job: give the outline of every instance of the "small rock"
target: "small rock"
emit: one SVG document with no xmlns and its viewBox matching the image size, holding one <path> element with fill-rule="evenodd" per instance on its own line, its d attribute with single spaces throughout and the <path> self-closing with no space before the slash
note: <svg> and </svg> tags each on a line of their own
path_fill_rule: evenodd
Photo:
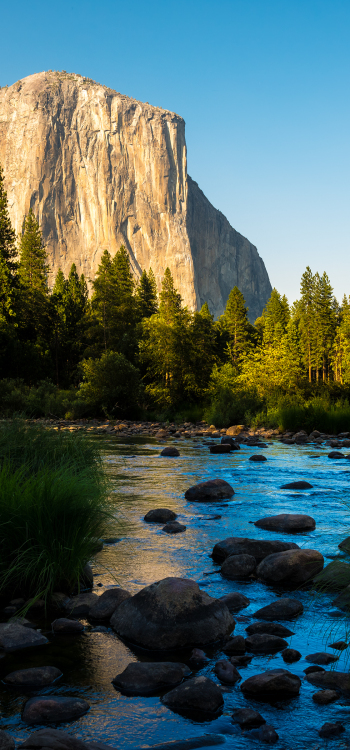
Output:
<svg viewBox="0 0 350 750">
<path fill-rule="evenodd" d="M 221 572 L 224 577 L 234 580 L 236 579 L 245 578 L 255 571 L 256 567 L 256 561 L 253 556 L 246 554 L 239 555 L 234 555 L 226 558 L 221 568 Z"/>
<path fill-rule="evenodd" d="M 319 705 L 326 705 L 338 699 L 339 696 L 336 690 L 325 689 L 327 690 L 321 690 L 313 694 L 312 698 L 314 702 L 315 702 Z"/>
<path fill-rule="evenodd" d="M 288 483 L 284 485 L 279 489 L 303 490 L 306 489 L 311 489 L 314 487 L 309 482 L 305 481 L 297 481 L 295 482 Z"/>
<path fill-rule="evenodd" d="M 118 587 L 104 591 L 103 593 L 98 599 L 96 603 L 92 606 L 89 612 L 89 618 L 96 620 L 106 620 L 110 618 L 121 603 L 123 601 L 131 596 L 131 595 L 128 591 Z"/>
<path fill-rule="evenodd" d="M 177 518 L 177 514 L 169 509 L 161 508 L 150 510 L 145 516 L 143 520 L 149 523 L 161 523 L 163 524 L 169 521 L 173 521 Z"/>
<path fill-rule="evenodd" d="M 258 727 L 266 723 L 265 719 L 257 712 L 251 709 L 247 708 L 246 709 L 238 709 L 233 712 L 232 716 L 234 723 L 238 723 L 242 728 Z"/>
<path fill-rule="evenodd" d="M 311 579 L 323 569 L 324 561 L 323 555 L 318 551 L 311 549 L 300 549 L 296 550 L 290 550 L 270 555 L 263 560 L 259 565 L 257 569 L 257 573 L 258 577 L 265 581 L 277 583 L 282 583 L 298 585 Z"/>
<path fill-rule="evenodd" d="M 324 689 L 338 690 L 346 696 L 350 696 L 350 673 L 346 672 L 340 672 L 333 670 L 328 671 L 324 670 L 321 672 L 317 671 L 309 672 L 306 676 L 307 681 L 311 684 Z"/>
<path fill-rule="evenodd" d="M 219 679 L 226 684 L 234 684 L 241 679 L 241 676 L 236 668 L 231 661 L 225 660 L 223 659 L 218 661 L 215 665 L 214 670 Z"/>
<path fill-rule="evenodd" d="M 350 553 L 350 537 L 347 537 L 343 540 L 342 540 L 338 546 L 339 548 L 340 549 L 346 552 Z"/>
<path fill-rule="evenodd" d="M 210 713 L 215 713 L 223 706 L 223 701 L 221 689 L 210 679 L 202 675 L 192 678 L 163 696 L 161 701 L 170 708 L 188 710 L 195 709 Z"/>
<path fill-rule="evenodd" d="M 246 733 L 245 735 L 247 738 L 251 738 L 267 744 L 274 744 L 279 740 L 279 736 L 275 730 L 271 725 L 266 724 L 258 729 L 254 729 Z"/>
<path fill-rule="evenodd" d="M 325 652 L 315 652 L 317 653 L 310 654 L 305 657 L 305 660 L 312 663 L 320 665 L 328 665 L 337 661 L 339 657 L 332 654 L 329 654 Z"/>
<path fill-rule="evenodd" d="M 239 666 L 242 667 L 246 666 L 252 661 L 253 657 L 254 656 L 246 655 L 242 655 L 238 656 L 231 656 L 230 659 L 231 663 L 235 666 Z"/>
<path fill-rule="evenodd" d="M 309 667 L 308 667 L 304 670 L 303 670 L 305 674 L 306 675 L 317 672 L 325 672 L 325 669 L 319 666 L 314 665 Z"/>
<path fill-rule="evenodd" d="M 346 457 L 345 455 L 338 451 L 332 451 L 328 454 L 328 458 L 333 459 L 345 459 Z"/>
<path fill-rule="evenodd" d="M 246 638 L 245 642 L 247 650 L 251 651 L 254 653 L 272 654 L 285 649 L 288 645 L 287 641 L 277 636 L 264 633 L 261 634 L 257 633 Z"/>
<path fill-rule="evenodd" d="M 186 526 L 176 521 L 172 521 L 174 522 L 168 522 L 161 530 L 169 534 L 173 534 L 180 533 L 186 531 Z"/>
<path fill-rule="evenodd" d="M 266 633 L 277 636 L 282 637 L 288 637 L 295 634 L 294 632 L 284 626 L 277 623 L 270 622 L 264 621 L 253 623 L 246 627 L 246 632 L 250 635 L 257 633 Z"/>
<path fill-rule="evenodd" d="M 174 447 L 167 446 L 169 447 L 166 447 L 161 451 L 160 456 L 171 457 L 176 457 L 180 456 L 180 454 L 178 450 Z"/>
<path fill-rule="evenodd" d="M 51 608 L 59 610 L 64 609 L 65 606 L 69 600 L 69 596 L 62 592 L 54 592 L 52 595 L 50 602 Z"/>
<path fill-rule="evenodd" d="M 270 516 L 260 519 L 253 524 L 256 526 L 267 530 L 278 531 L 276 532 L 283 531 L 290 533 L 295 532 L 300 532 L 314 530 L 316 526 L 315 520 L 310 515 L 296 514 L 281 514 L 274 516 Z"/>
<path fill-rule="evenodd" d="M 226 444 L 217 444 L 209 446 L 210 453 L 213 454 L 227 454 L 231 452 L 231 446 L 232 445 L 224 443 Z"/>
<path fill-rule="evenodd" d="M 267 461 L 267 459 L 264 455 L 260 454 L 255 454 L 251 456 L 250 456 L 249 460 L 255 462 L 262 462 Z"/>
<path fill-rule="evenodd" d="M 326 722 L 321 728 L 318 732 L 319 736 L 325 738 L 331 737 L 339 735 L 345 731 L 345 727 L 339 722 L 330 723 L 332 722 Z"/>
<path fill-rule="evenodd" d="M 10 652 L 32 647 L 43 645 L 48 642 L 47 638 L 33 629 L 29 628 L 17 623 L 0 623 L 0 645 L 6 652 Z"/>
<path fill-rule="evenodd" d="M 108 629 L 107 627 L 102 625 L 95 626 L 97 627 L 92 628 L 90 632 L 108 633 Z"/>
<path fill-rule="evenodd" d="M 192 651 L 190 658 L 190 661 L 196 663 L 201 663 L 208 662 L 209 660 L 207 656 L 205 655 L 204 651 L 198 648 L 194 648 Z"/>
<path fill-rule="evenodd" d="M 185 664 L 173 662 L 136 662 L 128 664 L 122 673 L 118 674 L 111 682 L 125 695 L 142 695 L 146 696 L 159 691 L 179 685 L 182 681 L 184 676 L 187 676 L 192 672 Z"/>
<path fill-rule="evenodd" d="M 80 622 L 76 620 L 65 618 L 59 618 L 52 622 L 51 625 L 53 632 L 57 634 L 77 634 L 81 633 L 84 629 L 84 625 Z"/>
<path fill-rule="evenodd" d="M 221 444 L 228 444 L 231 446 L 231 450 L 240 450 L 240 446 L 232 437 L 228 436 L 225 436 L 221 438 Z"/>
<path fill-rule="evenodd" d="M 302 655 L 301 654 L 298 650 L 289 648 L 287 648 L 281 653 L 283 660 L 287 663 L 292 663 L 296 662 L 300 660 Z"/>
<path fill-rule="evenodd" d="M 226 435 L 229 436 L 236 436 L 240 434 L 240 433 L 244 431 L 244 425 L 232 425 L 234 426 L 230 426 L 226 431 Z"/>
<path fill-rule="evenodd" d="M 48 666 L 46 667 L 36 667 L 17 670 L 8 674 L 3 678 L 5 683 L 13 687 L 34 688 L 39 688 L 48 686 L 63 675 L 61 671 L 54 667 Z"/>
<path fill-rule="evenodd" d="M 281 598 L 258 610 L 253 616 L 253 617 L 261 619 L 272 620 L 278 619 L 283 620 L 288 620 L 293 619 L 303 613 L 303 605 L 298 600 L 290 598 Z"/>
<path fill-rule="evenodd" d="M 250 600 L 242 594 L 238 592 L 233 592 L 220 597 L 219 599 L 222 603 L 226 605 L 230 612 L 237 612 L 246 607 L 250 605 Z"/>
<path fill-rule="evenodd" d="M 213 501 L 223 499 L 230 499 L 235 494 L 233 488 L 225 481 L 221 479 L 215 479 L 204 482 L 202 482 L 189 488 L 185 493 L 185 498 L 190 501 Z"/>
<path fill-rule="evenodd" d="M 29 748 L 32 750 L 49 750 L 91 750 L 92 745 L 87 744 L 67 733 L 61 730 L 54 729 L 50 727 L 33 732 L 22 744 L 18 746 L 22 750 Z M 107 746 L 99 745 L 100 750 L 107 750 Z"/>
<path fill-rule="evenodd" d="M 231 638 L 227 641 L 223 650 L 225 654 L 230 655 L 234 655 L 245 654 L 246 648 L 245 640 L 243 636 L 239 635 L 240 636 L 235 636 Z"/>
<path fill-rule="evenodd" d="M 15 750 L 15 742 L 12 736 L 10 735 L 6 732 L 2 730 L 0 730 L 0 750 Z"/>
<path fill-rule="evenodd" d="M 300 678 L 284 669 L 276 669 L 274 670 L 269 670 L 261 674 L 255 675 L 245 680 L 241 686 L 242 692 L 257 697 L 262 700 L 267 700 L 271 697 L 284 697 L 299 694 L 301 683 Z"/>
<path fill-rule="evenodd" d="M 97 603 L 99 597 L 93 593 L 83 593 L 85 594 L 80 594 L 71 598 L 65 603 L 64 607 L 64 611 L 68 614 L 73 616 L 88 615 L 91 609 L 95 603 Z"/>
<path fill-rule="evenodd" d="M 339 640 L 341 641 L 337 641 L 331 644 L 330 645 L 331 648 L 342 651 L 348 648 L 348 643 L 345 641 Z"/>
<path fill-rule="evenodd" d="M 80 698 L 73 698 L 50 695 L 31 698 L 25 703 L 22 715 L 22 720 L 28 724 L 38 724 L 59 723 L 74 720 L 84 715 L 90 708 L 89 704 L 84 700 Z"/>
</svg>

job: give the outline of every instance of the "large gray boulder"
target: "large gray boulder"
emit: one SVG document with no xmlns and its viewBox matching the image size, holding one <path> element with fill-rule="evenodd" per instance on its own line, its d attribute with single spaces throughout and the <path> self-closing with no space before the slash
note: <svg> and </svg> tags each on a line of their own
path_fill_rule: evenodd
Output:
<svg viewBox="0 0 350 750">
<path fill-rule="evenodd" d="M 258 565 L 257 572 L 258 577 L 265 581 L 277 583 L 281 583 L 298 585 L 310 580 L 323 569 L 324 561 L 323 555 L 319 551 L 308 549 L 299 549 L 295 550 L 289 550 L 269 555 Z"/>
<path fill-rule="evenodd" d="M 189 675 L 191 671 L 185 664 L 173 662 L 137 662 L 128 664 L 124 671 L 116 676 L 111 682 L 125 695 L 134 695 L 147 696 L 165 689 L 173 688 L 181 683 L 184 677 Z"/>
<path fill-rule="evenodd" d="M 248 554 L 254 557 L 258 563 L 269 555 L 291 549 L 299 549 L 298 545 L 292 542 L 286 542 L 279 540 L 263 540 L 238 537 L 229 537 L 215 544 L 213 549 L 212 556 L 215 561 L 222 561 L 228 557 L 234 555 Z"/>
<path fill-rule="evenodd" d="M 47 638 L 37 631 L 15 622 L 0 623 L 0 646 L 7 652 L 11 652 L 20 650 L 31 647 L 35 647 L 49 643 L 48 642 Z"/>
<path fill-rule="evenodd" d="M 242 683 L 241 688 L 243 693 L 256 697 L 262 700 L 277 696 L 281 698 L 299 694 L 301 685 L 301 681 L 299 677 L 284 669 L 269 670 L 263 673 L 255 675 L 249 678 Z"/>
<path fill-rule="evenodd" d="M 281 514 L 274 516 L 268 516 L 258 520 L 253 524 L 258 527 L 270 531 L 294 533 L 292 532 L 300 532 L 314 530 L 316 526 L 316 522 L 311 516 L 302 514 Z"/>
<path fill-rule="evenodd" d="M 234 494 L 234 490 L 229 483 L 219 478 L 218 479 L 210 480 L 200 483 L 189 488 L 185 493 L 185 498 L 190 501 L 214 501 L 224 499 L 230 499 Z"/>
<path fill-rule="evenodd" d="M 122 602 L 111 618 L 111 626 L 120 636 L 133 643 L 152 650 L 161 650 L 184 647 L 205 645 L 221 639 L 233 631 L 235 623 L 226 605 L 201 590 L 195 581 L 181 578 L 166 578 L 144 588 L 135 595 Z"/>
<path fill-rule="evenodd" d="M 204 676 L 200 675 L 189 680 L 164 695 L 161 701 L 170 708 L 186 710 L 192 710 L 203 711 L 207 713 L 216 713 L 221 707 L 223 703 L 223 699 L 221 689 L 211 680 Z"/>
</svg>

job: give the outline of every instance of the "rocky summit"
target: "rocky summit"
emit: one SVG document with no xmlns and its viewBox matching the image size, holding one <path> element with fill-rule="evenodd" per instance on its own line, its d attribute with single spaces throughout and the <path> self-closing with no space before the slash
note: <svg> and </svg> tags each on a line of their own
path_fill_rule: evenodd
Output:
<svg viewBox="0 0 350 750">
<path fill-rule="evenodd" d="M 223 214 L 214 208 L 194 181 L 187 174 L 185 123 L 177 114 L 125 96 L 80 75 L 48 71 L 31 75 L 0 91 L 0 162 L 3 166 L 11 219 L 16 231 L 20 234 L 24 216 L 31 206 L 40 223 L 53 274 L 50 285 L 59 268 L 67 275 L 73 262 L 90 281 L 96 272 L 103 250 L 108 249 L 113 255 L 123 243 L 128 250 L 134 274 L 138 278 L 143 270 L 152 267 L 159 285 L 168 265 L 177 288 L 189 309 L 198 309 L 206 300 L 215 317 L 222 313 L 230 291 L 236 284 L 244 295 L 252 322 L 259 316 L 271 292 L 271 285 L 263 262 L 254 246 L 231 226 Z"/>
</svg>

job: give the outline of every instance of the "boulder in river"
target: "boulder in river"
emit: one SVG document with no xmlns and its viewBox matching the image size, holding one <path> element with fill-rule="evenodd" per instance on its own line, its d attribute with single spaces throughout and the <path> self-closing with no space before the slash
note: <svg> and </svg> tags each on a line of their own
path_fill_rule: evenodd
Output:
<svg viewBox="0 0 350 750">
<path fill-rule="evenodd" d="M 265 633 L 256 633 L 246 638 L 245 642 L 247 650 L 257 654 L 273 654 L 287 648 L 288 644 L 286 640 L 278 636 L 272 635 Z"/>
<path fill-rule="evenodd" d="M 236 436 L 240 434 L 240 433 L 244 431 L 245 427 L 244 425 L 234 425 L 227 428 L 226 433 L 227 436 Z"/>
<path fill-rule="evenodd" d="M 152 509 L 145 515 L 144 520 L 149 523 L 159 523 L 164 524 L 169 521 L 173 521 L 177 518 L 177 514 L 173 511 L 169 509 L 163 508 L 156 509 Z"/>
<path fill-rule="evenodd" d="M 250 677 L 242 683 L 241 688 L 243 693 L 263 700 L 277 697 L 281 698 L 298 695 L 301 687 L 301 681 L 299 677 L 284 669 L 273 669 Z"/>
<path fill-rule="evenodd" d="M 176 457 L 180 456 L 180 453 L 177 448 L 171 446 L 167 446 L 161 451 L 160 456 L 169 457 Z"/>
<path fill-rule="evenodd" d="M 235 494 L 233 489 L 229 483 L 219 478 L 217 479 L 205 481 L 191 487 L 185 492 L 185 498 L 190 501 L 214 501 L 224 499 L 230 499 Z"/>
<path fill-rule="evenodd" d="M 173 522 L 167 522 L 165 526 L 161 529 L 166 533 L 171 534 L 183 533 L 182 532 L 186 531 L 186 526 L 176 521 L 171 521 Z"/>
<path fill-rule="evenodd" d="M 84 629 L 84 625 L 79 621 L 73 619 L 63 618 L 58 618 L 51 623 L 52 631 L 57 634 L 63 634 L 61 635 L 72 634 L 80 634 Z"/>
<path fill-rule="evenodd" d="M 261 454 L 255 454 L 251 456 L 250 455 L 249 461 L 256 462 L 262 462 L 267 461 L 267 457 Z"/>
<path fill-rule="evenodd" d="M 15 742 L 12 736 L 3 730 L 0 730 L 0 750 L 15 750 Z"/>
<path fill-rule="evenodd" d="M 223 650 L 225 654 L 230 655 L 234 655 L 245 654 L 246 649 L 245 638 L 241 635 L 237 635 L 239 636 L 234 636 L 227 641 Z"/>
<path fill-rule="evenodd" d="M 305 674 L 306 675 L 317 672 L 325 672 L 325 669 L 322 667 L 315 665 L 313 665 L 303 670 Z"/>
<path fill-rule="evenodd" d="M 51 695 L 49 696 L 40 696 L 31 698 L 25 703 L 22 715 L 22 720 L 28 724 L 45 724 L 66 722 L 74 720 L 84 715 L 90 708 L 89 704 L 81 698 L 65 697 Z"/>
<path fill-rule="evenodd" d="M 345 728 L 338 720 L 337 722 L 326 722 L 321 728 L 318 733 L 321 738 L 330 738 L 334 736 L 338 736 L 344 732 Z"/>
<path fill-rule="evenodd" d="M 339 672 L 334 670 L 324 671 L 326 670 L 308 672 L 305 669 L 306 679 L 312 685 L 325 689 L 337 690 L 347 696 L 350 696 L 350 672 Z"/>
<path fill-rule="evenodd" d="M 99 597 L 94 593 L 83 593 L 69 599 L 64 605 L 64 609 L 66 613 L 75 616 L 88 615 L 91 609 L 95 603 L 97 603 Z"/>
<path fill-rule="evenodd" d="M 232 592 L 219 598 L 219 602 L 220 601 L 227 606 L 230 612 L 237 612 L 246 607 L 250 605 L 250 600 L 244 595 L 239 592 Z"/>
<path fill-rule="evenodd" d="M 210 445 L 209 448 L 211 454 L 227 454 L 231 452 L 231 446 L 232 445 L 224 443 L 226 444 L 220 444 Z"/>
<path fill-rule="evenodd" d="M 321 665 L 328 665 L 337 661 L 339 657 L 329 653 L 325 652 L 315 652 L 317 653 L 310 654 L 305 657 L 305 660 L 314 664 Z"/>
<path fill-rule="evenodd" d="M 190 663 L 191 662 L 195 664 L 203 664 L 209 661 L 208 657 L 205 654 L 203 650 L 196 648 L 194 648 L 191 653 L 190 659 Z"/>
<path fill-rule="evenodd" d="M 253 556 L 259 564 L 268 555 L 292 549 L 299 549 L 299 546 L 293 542 L 286 542 L 278 540 L 253 539 L 241 537 L 230 537 L 216 543 L 212 552 L 212 556 L 215 561 L 222 561 L 232 555 L 240 555 L 245 554 Z"/>
<path fill-rule="evenodd" d="M 236 667 L 232 663 L 232 662 L 224 659 L 220 659 L 215 665 L 214 670 L 221 682 L 232 685 L 239 681 L 241 677 Z"/>
<path fill-rule="evenodd" d="M 164 695 L 161 700 L 167 706 L 172 709 L 202 711 L 206 713 L 215 713 L 223 706 L 223 699 L 221 689 L 210 679 L 202 675 L 197 676 L 185 682 Z"/>
<path fill-rule="evenodd" d="M 40 633 L 33 629 L 24 626 L 18 623 L 0 623 L 0 645 L 7 653 L 21 650 L 27 648 L 40 646 L 48 643 L 48 639 Z"/>
<path fill-rule="evenodd" d="M 124 671 L 116 676 L 112 681 L 113 685 L 119 689 L 124 695 L 135 695 L 146 696 L 167 689 L 172 688 L 180 684 L 185 676 L 189 675 L 191 671 L 185 664 L 173 662 L 136 662 L 128 664 Z"/>
<path fill-rule="evenodd" d="M 291 598 L 281 598 L 259 609 L 253 616 L 255 618 L 269 620 L 288 620 L 293 619 L 302 613 L 304 609 L 302 603 L 295 599 Z"/>
<path fill-rule="evenodd" d="M 261 726 L 261 725 L 266 723 L 265 719 L 257 712 L 252 709 L 246 708 L 241 708 L 233 711 L 232 718 L 234 723 L 238 723 L 243 729 Z"/>
<path fill-rule="evenodd" d="M 92 606 L 89 612 L 89 617 L 94 620 L 109 620 L 113 613 L 121 603 L 123 601 L 131 596 L 131 595 L 128 591 L 118 587 L 105 590 L 102 595 L 98 597 L 98 601 Z"/>
<path fill-rule="evenodd" d="M 198 584 L 193 580 L 178 578 L 166 578 L 144 588 L 136 594 L 122 602 L 111 618 L 111 626 L 121 637 L 145 648 L 157 650 L 205 645 L 222 639 L 234 629 L 235 623 L 226 606 L 221 601 L 211 597 L 205 592 L 200 590 Z"/>
<path fill-rule="evenodd" d="M 250 738 L 256 740 L 260 743 L 265 743 L 270 745 L 278 742 L 279 736 L 273 726 L 268 724 L 265 724 L 258 729 L 254 729 L 245 733 L 245 737 L 248 739 Z"/>
<path fill-rule="evenodd" d="M 92 744 L 86 744 L 77 738 L 66 732 L 48 727 L 34 732 L 22 743 L 17 747 L 23 750 L 88 750 L 92 750 Z M 107 750 L 107 746 L 104 746 L 99 743 L 99 750 Z M 0 750 L 12 750 L 12 748 L 6 748 L 0 745 Z"/>
<path fill-rule="evenodd" d="M 271 635 L 275 635 L 283 638 L 288 637 L 295 633 L 281 624 L 272 622 L 262 621 L 260 622 L 253 623 L 246 627 L 246 631 L 248 635 L 266 633 Z"/>
<path fill-rule="evenodd" d="M 243 554 L 239 555 L 234 555 L 226 558 L 221 568 L 221 572 L 224 577 L 234 580 L 235 579 L 245 578 L 255 571 L 256 567 L 256 561 L 254 557 L 248 554 Z"/>
<path fill-rule="evenodd" d="M 271 531 L 292 533 L 293 532 L 301 532 L 314 530 L 316 526 L 316 522 L 311 516 L 302 514 L 281 514 L 274 516 L 268 516 L 258 520 L 253 524 L 260 528 Z"/>
<path fill-rule="evenodd" d="M 290 648 L 285 648 L 282 652 L 282 657 L 285 663 L 292 663 L 296 662 L 300 660 L 302 656 L 300 652 L 298 650 Z"/>
<path fill-rule="evenodd" d="M 236 655 L 230 656 L 230 660 L 233 665 L 237 667 L 244 667 L 246 666 L 252 661 L 253 657 L 252 655 L 243 654 L 241 655 Z"/>
<path fill-rule="evenodd" d="M 17 670 L 6 675 L 3 679 L 4 683 L 13 687 L 20 688 L 40 688 L 49 686 L 57 679 L 62 676 L 62 672 L 58 668 L 50 666 L 45 666 L 43 667 L 35 667 Z"/>
<path fill-rule="evenodd" d="M 349 644 L 345 641 L 341 640 L 334 642 L 331 644 L 329 644 L 330 647 L 336 650 L 342 651 L 346 649 L 347 649 Z"/>
<path fill-rule="evenodd" d="M 231 450 L 240 450 L 240 446 L 232 437 L 225 435 L 227 436 L 222 437 L 221 440 L 221 444 L 227 444 L 231 446 Z"/>
<path fill-rule="evenodd" d="M 320 705 L 327 705 L 335 701 L 339 698 L 339 693 L 334 690 L 325 689 L 327 690 L 321 690 L 313 694 L 312 698 L 314 702 Z"/>
<path fill-rule="evenodd" d="M 350 553 L 350 538 L 349 536 L 347 537 L 339 543 L 338 547 L 343 551 Z"/>
<path fill-rule="evenodd" d="M 300 481 L 292 482 L 282 485 L 280 489 L 302 490 L 311 489 L 313 488 L 313 484 L 312 486 L 309 482 L 302 480 Z"/>
<path fill-rule="evenodd" d="M 345 459 L 346 457 L 345 455 L 338 451 L 332 451 L 328 454 L 328 458 L 333 459 Z"/>
<path fill-rule="evenodd" d="M 288 550 L 270 555 L 263 560 L 259 565 L 257 569 L 257 573 L 258 577 L 265 581 L 279 583 L 298 585 L 312 579 L 316 575 L 323 569 L 324 561 L 323 555 L 318 551 L 310 549 L 300 549 L 296 550 Z"/>
</svg>

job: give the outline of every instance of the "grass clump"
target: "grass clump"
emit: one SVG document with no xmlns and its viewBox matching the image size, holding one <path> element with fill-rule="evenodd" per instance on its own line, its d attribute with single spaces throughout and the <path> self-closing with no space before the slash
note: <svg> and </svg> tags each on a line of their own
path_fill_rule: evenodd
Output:
<svg viewBox="0 0 350 750">
<path fill-rule="evenodd" d="M 62 435 L 38 426 L 31 427 L 20 420 L 0 427 L 0 593 L 48 600 L 53 592 L 59 590 L 70 593 L 79 582 L 85 565 L 97 551 L 100 538 L 110 534 L 110 514 L 108 500 L 108 489 L 98 448 L 92 442 L 78 435 Z"/>
</svg>

